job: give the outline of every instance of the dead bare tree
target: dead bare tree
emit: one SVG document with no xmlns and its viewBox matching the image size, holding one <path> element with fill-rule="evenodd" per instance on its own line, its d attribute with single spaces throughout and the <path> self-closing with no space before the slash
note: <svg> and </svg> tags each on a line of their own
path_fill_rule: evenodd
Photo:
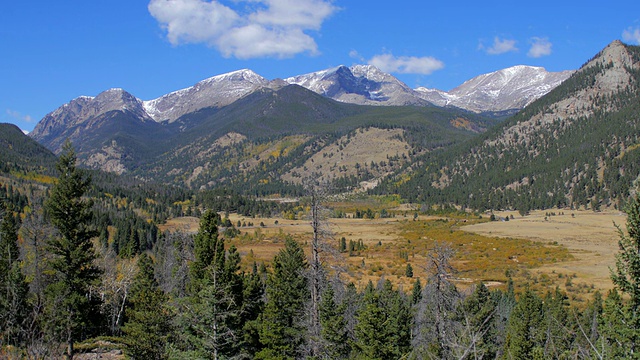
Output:
<svg viewBox="0 0 640 360">
<path fill-rule="evenodd" d="M 310 211 L 309 216 L 312 229 L 311 250 L 311 260 L 308 274 L 309 280 L 311 297 L 308 308 L 309 316 L 308 332 L 309 338 L 308 348 L 305 352 L 314 357 L 321 357 L 323 342 L 321 338 L 320 309 L 322 290 L 326 284 L 326 274 L 320 254 L 330 254 L 337 253 L 334 247 L 328 245 L 328 240 L 334 238 L 328 222 L 329 210 L 322 205 L 326 201 L 330 191 L 330 187 L 328 183 L 308 178 L 302 182 L 308 197 Z"/>
<path fill-rule="evenodd" d="M 455 270 L 451 263 L 454 253 L 450 245 L 436 242 L 431 252 L 427 254 L 427 260 L 426 269 L 429 277 L 424 289 L 422 298 L 418 304 L 414 325 L 412 344 L 417 358 L 449 358 L 453 355 L 450 346 L 453 337 L 455 337 L 457 324 L 453 320 L 453 314 L 461 297 L 452 280 Z"/>
<path fill-rule="evenodd" d="M 98 265 L 103 271 L 104 275 L 97 290 L 102 300 L 102 313 L 106 315 L 110 332 L 115 335 L 119 333 L 130 289 L 137 271 L 136 261 L 129 259 L 124 259 L 118 260 L 115 253 L 111 249 L 103 248 L 99 251 Z"/>
<path fill-rule="evenodd" d="M 29 291 L 32 295 L 31 304 L 31 313 L 24 329 L 25 347 L 27 359 L 40 359 L 49 358 L 57 344 L 46 337 L 42 329 L 43 316 L 45 304 L 44 291 L 49 282 L 48 276 L 46 275 L 47 253 L 44 249 L 45 245 L 49 238 L 53 236 L 55 232 L 54 228 L 45 220 L 41 206 L 34 205 L 32 210 L 24 219 L 20 232 L 23 240 L 20 252 L 21 259 L 23 263 L 23 272 L 29 280 Z"/>
</svg>

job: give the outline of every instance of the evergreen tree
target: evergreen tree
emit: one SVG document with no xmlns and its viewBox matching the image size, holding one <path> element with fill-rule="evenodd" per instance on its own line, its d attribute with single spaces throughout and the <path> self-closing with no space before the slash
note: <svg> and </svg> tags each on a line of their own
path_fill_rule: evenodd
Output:
<svg viewBox="0 0 640 360">
<path fill-rule="evenodd" d="M 218 225 L 220 221 L 219 214 L 209 210 L 201 218 L 199 233 L 194 237 L 194 251 L 195 259 L 190 266 L 192 295 L 188 299 L 183 299 L 182 308 L 177 319 L 183 340 L 180 357 L 192 357 L 217 359 L 235 356 L 240 351 L 242 322 L 241 314 L 243 289 L 242 277 L 238 274 L 240 257 L 236 249 L 233 245 L 225 255 L 224 240 L 218 237 Z"/>
<path fill-rule="evenodd" d="M 406 356 L 410 350 L 410 340 L 411 318 L 408 304 L 401 294 L 393 290 L 390 281 L 386 280 L 383 284 L 381 290 L 377 290 L 370 286 L 365 289 L 363 304 L 358 314 L 358 322 L 355 327 L 356 341 L 355 346 L 359 352 L 358 358 L 367 359 L 397 359 Z"/>
<path fill-rule="evenodd" d="M 256 354 L 260 349 L 259 330 L 260 325 L 258 319 L 264 308 L 264 291 L 265 285 L 262 277 L 259 272 L 257 264 L 254 261 L 251 273 L 245 275 L 243 279 L 243 301 L 241 314 L 243 323 L 242 352 L 246 354 Z"/>
<path fill-rule="evenodd" d="M 224 266 L 225 253 L 223 240 L 219 239 L 218 226 L 221 221 L 220 217 L 215 211 L 208 210 L 203 215 L 200 221 L 200 226 L 197 234 L 194 239 L 194 252 L 195 260 L 191 263 L 190 268 L 191 286 L 196 293 L 208 274 L 212 274 L 211 271 L 220 275 Z"/>
<path fill-rule="evenodd" d="M 628 205 L 626 210 L 627 214 L 626 235 L 619 227 L 619 243 L 620 252 L 616 256 L 616 269 L 612 272 L 611 277 L 614 284 L 620 291 L 629 295 L 631 307 L 636 309 L 640 308 L 640 199 L 637 194 Z"/>
<path fill-rule="evenodd" d="M 76 168 L 76 156 L 71 144 L 66 142 L 56 167 L 59 173 L 58 179 L 45 203 L 45 208 L 51 222 L 58 229 L 58 235 L 48 242 L 48 250 L 52 256 L 50 266 L 55 272 L 55 281 L 47 287 L 48 308 L 50 332 L 54 337 L 66 343 L 67 347 L 65 356 L 70 359 L 74 356 L 74 343 L 93 331 L 92 322 L 99 318 L 98 305 L 99 299 L 90 296 L 89 288 L 100 277 L 100 270 L 93 264 L 96 257 L 91 239 L 98 234 L 88 226 L 92 217 L 91 203 L 83 198 L 90 185 L 90 179 L 86 177 L 82 171 Z"/>
<path fill-rule="evenodd" d="M 153 260 L 143 252 L 138 259 L 138 272 L 135 277 L 131 289 L 131 305 L 126 311 L 128 319 L 122 329 L 124 334 L 123 341 L 125 345 L 125 354 L 133 359 L 166 359 L 165 349 L 170 331 L 170 317 L 168 311 L 165 307 L 166 299 L 154 276 Z"/>
<path fill-rule="evenodd" d="M 328 286 L 322 295 L 319 311 L 321 326 L 321 335 L 326 344 L 324 352 L 329 359 L 346 359 L 350 352 L 350 344 L 347 335 L 346 322 L 343 313 L 345 309 L 344 304 L 338 306 L 335 301 L 335 293 L 332 286 Z"/>
<path fill-rule="evenodd" d="M 518 301 L 509 319 L 506 338 L 504 355 L 509 359 L 543 359 L 542 338 L 544 334 L 541 330 L 541 326 L 543 321 L 543 307 L 542 300 L 528 288 Z"/>
<path fill-rule="evenodd" d="M 260 340 L 263 349 L 255 355 L 257 359 L 292 359 L 296 357 L 296 352 L 303 343 L 305 338 L 304 327 L 302 323 L 305 304 L 309 297 L 308 281 L 303 272 L 308 266 L 305 255 L 300 245 L 290 237 L 285 240 L 285 246 L 273 259 L 273 273 L 268 277 L 266 292 L 267 300 L 264 311 L 260 319 L 261 325 L 259 330 Z"/>
<path fill-rule="evenodd" d="M 459 345 L 458 354 L 461 354 L 460 358 L 495 358 L 497 351 L 495 341 L 494 342 L 496 332 L 494 319 L 496 310 L 496 304 L 489 291 L 483 283 L 481 283 L 475 287 L 474 292 L 460 303 L 456 313 L 456 320 L 462 323 L 461 330 L 457 336 Z"/>
<path fill-rule="evenodd" d="M 413 305 L 415 305 L 419 303 L 422 298 L 422 285 L 420 279 L 421 278 L 417 278 L 414 284 L 412 291 L 412 295 L 411 300 Z"/>
<path fill-rule="evenodd" d="M 17 224 L 12 212 L 9 208 L 5 206 L 4 202 L 0 202 L 0 209 L 4 207 L 4 215 L 0 227 L 0 346 L 5 345 L 19 345 L 21 341 L 21 333 L 27 314 L 27 300 L 28 286 L 22 273 L 19 258 Z"/>
<path fill-rule="evenodd" d="M 411 278 L 413 277 L 413 269 L 410 263 L 408 263 L 406 267 L 405 274 L 406 277 Z"/>
<path fill-rule="evenodd" d="M 622 313 L 615 318 L 624 320 L 617 325 L 623 327 L 619 331 L 621 337 L 615 340 L 627 357 L 640 358 L 640 197 L 637 193 L 629 203 L 626 210 L 627 214 L 626 234 L 618 227 L 620 252 L 616 256 L 616 269 L 611 271 L 611 277 L 614 285 L 622 294 L 626 294 L 629 298 L 621 309 Z M 605 308 L 605 315 L 611 315 L 618 310 L 610 308 L 610 300 Z M 614 319 L 607 320 L 615 323 Z"/>
<path fill-rule="evenodd" d="M 569 356 L 571 346 L 575 339 L 576 335 L 576 330 L 574 327 L 574 322 L 569 316 L 568 311 L 569 305 L 567 296 L 557 288 L 553 293 L 549 292 L 544 299 L 544 317 L 543 321 L 544 341 L 544 348 L 545 358 L 564 358 Z"/>
</svg>

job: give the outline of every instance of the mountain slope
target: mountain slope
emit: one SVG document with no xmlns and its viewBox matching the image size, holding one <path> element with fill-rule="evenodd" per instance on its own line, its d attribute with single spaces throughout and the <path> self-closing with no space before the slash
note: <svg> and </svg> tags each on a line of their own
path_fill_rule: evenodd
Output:
<svg viewBox="0 0 640 360">
<path fill-rule="evenodd" d="M 50 151 L 23 133 L 17 126 L 10 124 L 0 123 L 0 172 L 20 171 L 24 172 L 37 171 L 38 173 L 51 174 L 54 172 L 54 168 L 56 161 L 55 155 Z"/>
<path fill-rule="evenodd" d="M 547 93 L 569 77 L 574 71 L 552 72 L 547 72 L 544 68 L 527 66 L 515 66 L 509 68 L 486 74 L 481 75 L 467 81 L 461 85 L 448 92 L 420 87 L 416 89 L 422 98 L 438 106 L 453 106 L 478 113 L 485 112 L 496 112 L 510 110 L 514 113 Z"/>
<path fill-rule="evenodd" d="M 546 208 L 556 206 L 599 208 L 603 206 L 620 206 L 636 183 L 640 173 L 640 74 L 640 47 L 628 46 L 615 40 L 567 80 L 548 94 L 531 104 L 512 118 L 483 135 L 445 155 L 425 160 L 429 169 L 415 174 L 402 190 L 406 196 L 423 201 L 452 201 L 463 206 L 481 209 L 515 208 L 525 212 L 532 208 Z M 425 191 L 420 195 L 411 189 L 421 185 Z"/>
<path fill-rule="evenodd" d="M 408 105 L 430 106 L 430 103 L 420 98 L 419 94 L 391 75 L 383 72 L 371 65 L 357 65 L 352 67 L 340 66 L 335 68 L 288 78 L 284 80 L 291 84 L 299 85 L 326 97 L 342 102 L 363 105 L 403 106 Z"/>
<path fill-rule="evenodd" d="M 268 80 L 250 70 L 245 69 L 212 77 L 199 82 L 191 87 L 173 92 L 143 103 L 145 110 L 150 117 L 159 122 L 164 121 L 172 122 L 184 115 L 204 108 L 215 107 L 222 107 L 230 104 L 250 93 L 269 84 Z"/>
<path fill-rule="evenodd" d="M 179 135 L 171 139 L 164 154 L 150 161 L 139 174 L 170 182 L 186 181 L 192 186 L 229 186 L 245 190 L 259 183 L 281 186 L 284 182 L 291 181 L 291 176 L 284 176 L 292 169 L 301 165 L 310 158 L 326 152 L 326 147 L 358 129 L 373 127 L 411 129 L 398 134 L 413 153 L 420 153 L 433 148 L 446 147 L 475 135 L 493 124 L 490 120 L 453 110 L 430 107 L 397 107 L 361 106 L 336 102 L 296 85 L 288 85 L 276 90 L 263 88 L 230 105 L 219 109 L 205 109 L 182 117 L 172 125 L 186 128 Z M 369 163 L 380 156 L 396 156 L 395 152 L 386 154 L 372 142 L 359 149 L 369 154 Z M 331 178 L 352 174 L 351 169 L 343 168 L 342 173 L 336 172 Z M 325 167 L 324 172 L 333 173 L 332 167 Z M 366 174 L 361 172 L 361 180 L 374 173 Z M 407 157 L 397 165 L 411 159 Z"/>
</svg>

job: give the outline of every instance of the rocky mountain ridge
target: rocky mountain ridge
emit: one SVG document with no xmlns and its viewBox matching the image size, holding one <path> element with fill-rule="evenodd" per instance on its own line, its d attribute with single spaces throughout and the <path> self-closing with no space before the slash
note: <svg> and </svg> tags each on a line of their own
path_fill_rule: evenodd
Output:
<svg viewBox="0 0 640 360">
<path fill-rule="evenodd" d="M 244 69 L 208 78 L 190 87 L 169 93 L 152 100 L 143 101 L 122 89 L 111 89 L 94 96 L 80 96 L 48 114 L 39 122 L 30 135 L 38 141 L 60 132 L 62 128 L 73 127 L 113 110 L 128 111 L 140 120 L 171 123 L 183 116 L 207 108 L 222 108 L 262 88 L 276 89 L 288 84 L 296 84 L 329 98 L 346 103 L 361 105 L 402 106 L 432 106 L 451 106 L 478 113 L 489 111 L 517 110 L 548 92 L 568 76 L 571 72 L 550 73 L 541 68 L 519 66 L 480 76 L 470 80 L 450 92 L 421 88 L 414 90 L 393 76 L 383 72 L 371 65 L 357 65 L 350 67 L 343 66 L 280 80 L 270 81 L 250 70 Z"/>
<path fill-rule="evenodd" d="M 438 106 L 453 106 L 478 113 L 487 112 L 495 112 L 521 109 L 550 91 L 569 77 L 575 71 L 547 72 L 543 67 L 536 67 L 519 65 L 494 72 L 478 76 L 447 92 L 435 89 L 420 87 L 415 90 L 421 94 L 422 98 Z"/>
</svg>

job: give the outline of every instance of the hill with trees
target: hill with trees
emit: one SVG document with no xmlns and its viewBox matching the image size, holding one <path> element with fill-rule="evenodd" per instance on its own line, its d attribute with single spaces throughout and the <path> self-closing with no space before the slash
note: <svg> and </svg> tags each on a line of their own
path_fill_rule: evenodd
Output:
<svg viewBox="0 0 640 360">
<path fill-rule="evenodd" d="M 599 209 L 604 206 L 621 209 L 640 173 L 638 127 L 640 123 L 640 48 L 616 41 L 608 46 L 562 84 L 509 119 L 482 135 L 445 152 L 430 153 L 421 158 L 415 172 L 404 172 L 410 180 L 390 179 L 384 191 L 398 192 L 408 199 L 428 204 L 447 203 L 474 209 L 517 209 L 524 213 L 531 209 L 563 207 Z"/>
</svg>

